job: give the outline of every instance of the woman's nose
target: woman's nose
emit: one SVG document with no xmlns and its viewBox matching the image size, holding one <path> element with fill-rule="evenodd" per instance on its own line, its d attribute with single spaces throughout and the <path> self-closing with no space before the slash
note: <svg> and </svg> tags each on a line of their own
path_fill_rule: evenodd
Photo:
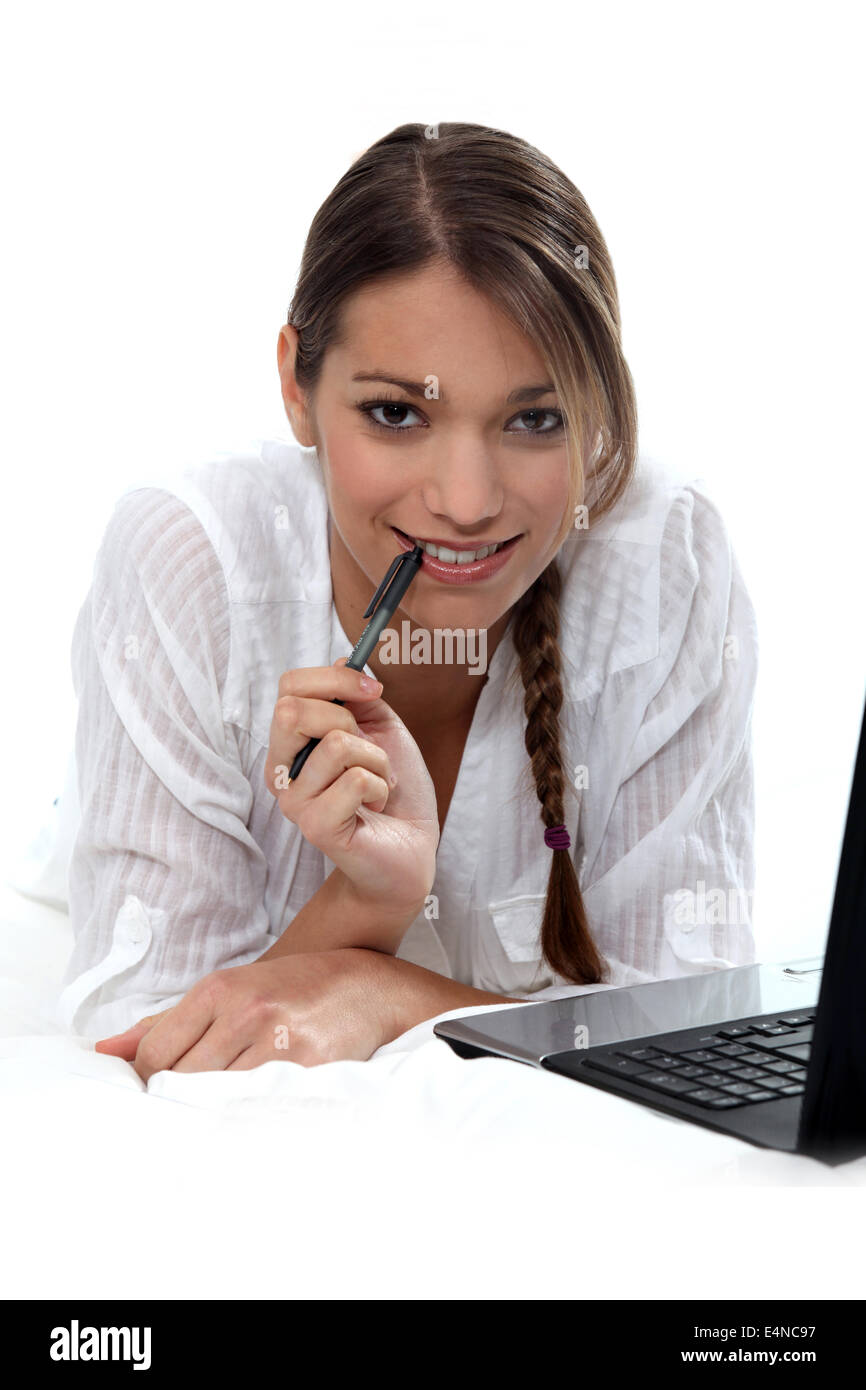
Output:
<svg viewBox="0 0 866 1390">
<path fill-rule="evenodd" d="M 483 450 L 466 448 L 456 449 L 439 452 L 423 487 L 423 498 L 429 513 L 441 519 L 443 526 L 450 521 L 454 528 L 460 527 L 476 531 L 502 511 L 505 493 L 495 461 Z"/>
</svg>

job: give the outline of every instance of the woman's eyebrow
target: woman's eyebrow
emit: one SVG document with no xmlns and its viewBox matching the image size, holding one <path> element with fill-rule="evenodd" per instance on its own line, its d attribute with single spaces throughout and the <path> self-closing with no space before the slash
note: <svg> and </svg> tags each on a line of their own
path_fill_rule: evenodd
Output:
<svg viewBox="0 0 866 1390">
<path fill-rule="evenodd" d="M 354 382 L 383 382 L 397 386 L 410 395 L 426 398 L 427 384 L 414 382 L 399 378 L 386 372 L 357 372 L 350 379 Z M 517 388 L 509 394 L 505 404 L 523 403 L 534 400 L 546 394 L 555 393 L 555 388 L 551 382 L 535 385 L 529 385 Z M 436 400 L 447 401 L 448 397 L 443 389 L 439 386 Z"/>
</svg>

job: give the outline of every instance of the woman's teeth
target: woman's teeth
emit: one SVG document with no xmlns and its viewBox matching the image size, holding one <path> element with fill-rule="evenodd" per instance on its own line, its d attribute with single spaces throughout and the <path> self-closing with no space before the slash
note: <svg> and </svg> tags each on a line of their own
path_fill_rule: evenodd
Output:
<svg viewBox="0 0 866 1390">
<path fill-rule="evenodd" d="M 498 543 L 475 550 L 457 551 L 444 547 L 438 547 L 431 543 L 417 540 L 413 543 L 420 545 L 430 555 L 446 563 L 457 564 L 466 564 L 486 557 L 495 553 L 500 549 L 503 543 Z"/>
</svg>

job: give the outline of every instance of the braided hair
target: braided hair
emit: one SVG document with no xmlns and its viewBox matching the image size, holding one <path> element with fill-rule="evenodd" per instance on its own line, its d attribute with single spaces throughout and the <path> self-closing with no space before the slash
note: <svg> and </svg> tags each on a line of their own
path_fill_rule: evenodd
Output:
<svg viewBox="0 0 866 1390">
<path fill-rule="evenodd" d="M 560 736 L 559 714 L 563 701 L 559 631 L 559 602 L 562 586 L 561 572 L 555 557 L 521 598 L 515 608 L 512 634 L 524 690 L 525 740 L 543 823 L 548 828 L 564 823 L 564 775 Z M 542 956 L 558 975 L 580 984 L 601 982 L 605 978 L 606 964 L 600 955 L 591 934 L 572 857 L 567 848 L 550 849 L 551 863 L 541 933 Z"/>
</svg>

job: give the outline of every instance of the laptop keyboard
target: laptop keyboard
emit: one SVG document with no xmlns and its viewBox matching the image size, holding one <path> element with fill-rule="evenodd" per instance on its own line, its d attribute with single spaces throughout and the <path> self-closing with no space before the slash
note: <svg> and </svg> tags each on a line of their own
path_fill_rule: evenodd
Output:
<svg viewBox="0 0 866 1390">
<path fill-rule="evenodd" d="M 709 1109 L 719 1110 L 803 1094 L 815 1016 L 812 1012 L 727 1024 L 697 1036 L 694 1030 L 632 1041 L 606 1049 L 594 1050 L 581 1065 L 628 1078 L 634 1084 L 677 1096 Z"/>
</svg>

